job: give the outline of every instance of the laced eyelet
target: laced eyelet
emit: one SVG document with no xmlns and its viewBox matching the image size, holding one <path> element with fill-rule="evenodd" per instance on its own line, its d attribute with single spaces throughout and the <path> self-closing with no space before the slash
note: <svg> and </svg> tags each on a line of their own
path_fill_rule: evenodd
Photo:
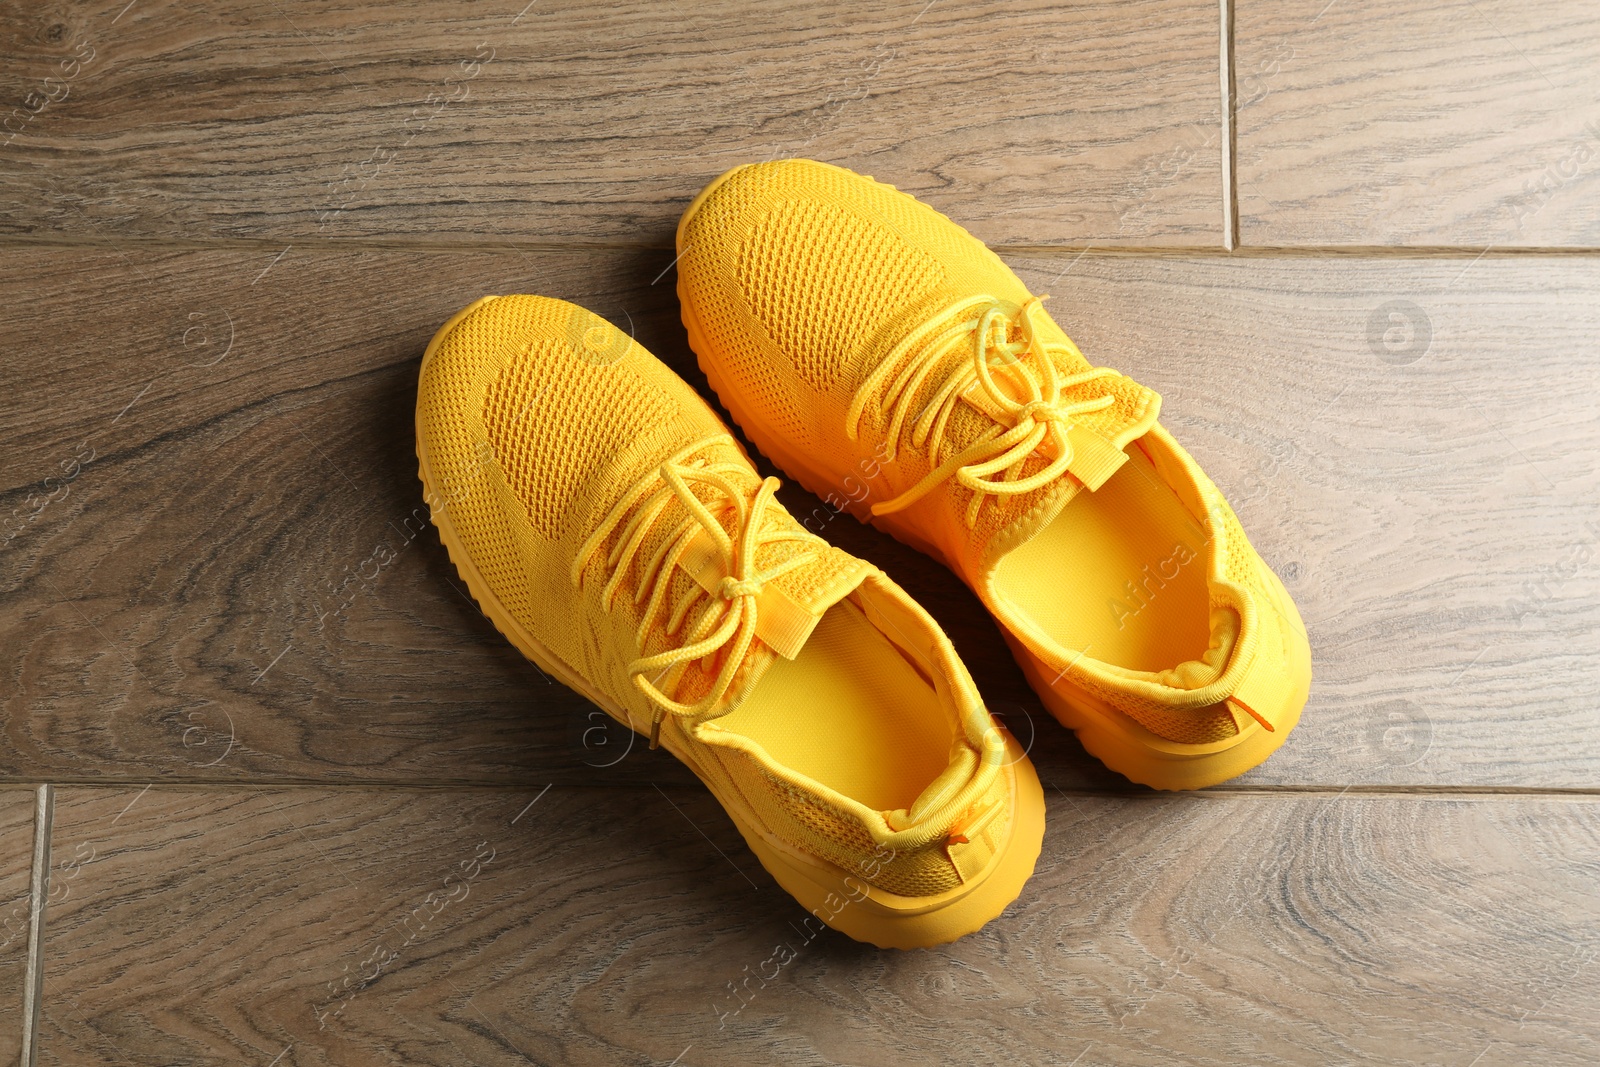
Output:
<svg viewBox="0 0 1600 1067">
<path fill-rule="evenodd" d="M 627 668 L 634 683 L 657 709 L 651 728 L 651 748 L 658 747 L 661 724 L 666 714 L 697 719 L 715 713 L 756 635 L 757 612 L 751 604 L 766 582 L 815 559 L 815 551 L 799 551 L 764 571 L 754 569 L 762 547 L 780 541 L 819 542 L 813 534 L 772 522 L 767 511 L 776 505 L 777 479 L 764 479 L 752 490 L 753 473 L 745 462 L 716 462 L 702 453 L 721 444 L 737 449 L 730 435 L 715 435 L 679 451 L 617 501 L 575 556 L 571 576 L 580 588 L 585 570 L 609 540 L 614 542 L 604 561 L 610 575 L 600 598 L 607 613 L 626 576 L 633 574 L 637 585 L 633 600 L 642 606 L 636 641 L 642 651 L 654 633 L 673 638 L 686 627 L 685 639 L 670 650 L 637 658 Z M 670 611 L 666 601 L 692 544 L 708 540 L 726 575 L 712 592 L 696 582 L 677 594 Z M 691 705 L 674 700 L 658 686 L 666 678 L 668 687 L 697 659 L 714 678 L 702 697 Z M 639 558 L 651 531 L 661 522 L 676 523 L 647 561 Z M 723 522 L 733 512 L 731 535 Z M 711 490 L 704 501 L 694 487 Z"/>
<path fill-rule="evenodd" d="M 1066 431 L 1074 416 L 1104 409 L 1116 401 L 1110 393 L 1083 400 L 1067 400 L 1062 393 L 1100 377 L 1116 377 L 1116 372 L 1102 367 L 1064 376 L 1056 370 L 1055 354 L 1068 349 L 1040 340 L 1032 318 L 1045 297 L 1032 297 L 1018 308 L 982 293 L 960 301 L 907 336 L 878 365 L 858 390 L 846 418 L 847 437 L 856 438 L 869 396 L 878 396 L 880 410 L 892 414 L 886 436 L 892 454 L 903 439 L 926 454 L 934 467 L 919 482 L 896 497 L 871 506 L 872 515 L 881 516 L 905 509 L 951 478 L 975 494 L 966 516 L 969 526 L 974 524 L 986 498 L 1027 494 L 1063 476 L 1075 457 Z M 982 435 L 963 449 L 938 462 L 951 414 L 976 385 L 978 404 L 1004 429 Z M 911 419 L 911 407 L 937 372 L 944 379 Z M 1027 392 L 1020 400 L 996 381 L 995 368 L 1003 366 L 1008 383 Z M 1024 477 L 1023 466 L 1036 454 L 1048 459 L 1044 467 Z M 972 350 L 969 359 L 959 356 L 964 345 Z"/>
</svg>

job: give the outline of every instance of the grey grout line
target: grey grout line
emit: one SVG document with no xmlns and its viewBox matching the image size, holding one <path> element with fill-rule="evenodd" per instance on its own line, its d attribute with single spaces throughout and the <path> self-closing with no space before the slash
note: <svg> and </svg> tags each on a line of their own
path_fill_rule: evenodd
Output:
<svg viewBox="0 0 1600 1067">
<path fill-rule="evenodd" d="M 1135 244 L 1113 245 L 1067 241 L 1059 244 L 1039 245 L 995 243 L 989 247 L 999 254 L 1045 258 L 1077 256 L 1092 251 L 1096 256 L 1166 257 L 1243 257 L 1268 258 L 1345 256 L 1457 260 L 1485 256 L 1489 258 L 1592 257 L 1600 254 L 1600 246 L 1492 246 L 1492 252 L 1477 243 L 1470 245 L 1254 245 L 1230 250 L 1214 244 L 1180 245 Z M 354 254 L 388 252 L 472 256 L 539 253 L 592 254 L 631 254 L 674 251 L 671 245 L 636 242 L 596 242 L 501 238 L 467 242 L 369 237 L 318 240 L 296 235 L 295 247 L 309 252 Z M 0 236 L 0 250 L 53 249 L 118 250 L 136 249 L 153 252 L 248 251 L 282 251 L 283 236 L 260 238 L 71 237 L 59 235 L 37 237 L 10 234 Z M 1224 182 L 1230 182 L 1231 168 L 1225 168 Z M 1231 143 L 1222 150 L 1231 154 Z"/>
<path fill-rule="evenodd" d="M 34 1067 L 37 1059 L 38 1027 L 43 986 L 43 945 L 46 905 L 48 900 L 54 796 L 52 784 L 37 786 L 34 825 L 34 840 L 30 892 L 30 913 L 28 955 L 26 963 L 22 1027 L 22 1046 L 20 1060 L 22 1067 Z"/>
<path fill-rule="evenodd" d="M 1500 259 L 1592 258 L 1600 253 L 1600 246 L 1494 246 L 1491 251 L 1478 245 L 1272 245 L 1241 246 L 1230 251 L 1215 245 L 1134 245 L 1065 243 L 1057 245 L 1024 245 L 996 244 L 989 247 L 998 254 L 1060 260 L 1075 255 L 1093 254 L 1098 257 L 1149 258 L 1235 259 L 1350 258 L 1459 261 L 1481 257 Z"/>
<path fill-rule="evenodd" d="M 1238 195 L 1236 165 L 1237 133 L 1234 25 L 1234 0 L 1219 0 L 1219 70 L 1222 130 L 1221 145 L 1221 162 L 1223 221 L 1223 246 L 1226 251 L 1235 251 L 1239 245 Z"/>
<path fill-rule="evenodd" d="M 1310 796 L 1346 793 L 1357 796 L 1436 797 L 1444 799 L 1511 798 L 1600 801 L 1600 787 L 1531 786 L 1368 782 L 1356 784 L 1226 784 L 1195 791 L 1155 792 L 1131 785 L 1125 788 L 1054 787 L 1064 795 L 1082 798 L 1153 799 L 1175 796 L 1225 798 Z M 126 790 L 138 785 L 155 792 L 250 792 L 315 791 L 353 794 L 358 792 L 525 793 L 532 791 L 528 785 L 511 782 L 506 783 L 401 779 L 384 782 L 325 781 L 310 779 L 279 781 L 245 780 L 171 780 L 155 784 L 145 780 L 72 780 L 56 778 L 51 787 L 91 790 Z M 565 791 L 606 792 L 629 796 L 662 786 L 656 782 L 596 781 L 551 782 L 539 793 L 540 797 L 557 785 Z M 698 783 L 670 784 L 664 788 L 681 793 L 703 793 L 704 787 Z M 24 783 L 0 783 L 0 791 L 25 788 Z"/>
</svg>

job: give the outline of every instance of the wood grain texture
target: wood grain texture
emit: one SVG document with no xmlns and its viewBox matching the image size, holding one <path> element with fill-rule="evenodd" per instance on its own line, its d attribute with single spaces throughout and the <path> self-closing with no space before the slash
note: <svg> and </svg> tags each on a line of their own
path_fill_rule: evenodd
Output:
<svg viewBox="0 0 1600 1067">
<path fill-rule="evenodd" d="M 1005 916 L 956 945 L 909 953 L 880 951 L 804 925 L 805 914 L 766 877 L 706 792 L 483 791 L 63 788 L 57 803 L 55 853 L 80 857 L 65 898 L 50 911 L 40 1063 L 112 1063 L 445 1064 L 788 1063 L 1271 1064 L 1289 1062 L 1584 1065 L 1600 1055 L 1600 1031 L 1590 1009 L 1600 991 L 1599 808 L 1592 799 L 1520 798 L 1490 801 L 1386 796 L 1052 797 L 1042 868 Z"/>
<path fill-rule="evenodd" d="M 519 783 L 531 780 L 695 780 L 664 753 L 651 753 L 519 657 L 472 605 L 425 518 L 415 474 L 412 421 L 417 364 L 428 337 L 449 314 L 486 291 L 560 294 L 634 328 L 647 346 L 699 381 L 679 325 L 671 276 L 651 287 L 670 254 L 421 255 L 391 252 L 288 254 L 281 260 L 262 252 L 172 253 L 131 259 L 113 251 L 19 253 L 14 276 L 31 294 L 11 320 L 33 334 L 0 357 L 18 390 L 0 408 L 0 434 L 16 443 L 0 457 L 0 515 L 10 514 L 15 537 L 0 552 L 0 585 L 13 608 L 3 617 L 4 707 L 12 725 L 0 742 L 0 769 L 76 779 L 278 779 Z M 1033 699 L 977 601 L 948 572 L 885 538 L 832 525 L 857 551 L 886 550 L 897 575 L 917 575 L 922 596 L 945 606 L 948 627 L 971 658 L 998 663 L 1019 733 L 1034 731 L 1019 702 Z M 1058 730 L 1045 727 L 1037 743 L 1064 756 L 1063 785 L 1113 780 Z M 71 319 L 74 344 L 61 350 L 48 323 Z M 786 489 L 789 504 L 809 511 L 818 501 Z M 92 306 L 85 301 L 84 276 L 101 288 Z"/>
<path fill-rule="evenodd" d="M 992 242 L 1220 245 L 1221 227 L 1217 5 L 1201 0 L 930 4 L 925 0 L 601 5 L 523 0 L 472 6 L 425 0 L 375 10 L 357 3 L 211 1 L 201 6 L 117 0 L 79 7 L 8 5 L 0 24 L 17 56 L 0 77 L 0 100 L 19 102 L 0 144 L 0 232 L 35 237 L 377 237 L 476 246 L 486 237 L 669 247 L 676 217 L 708 179 L 741 162 L 802 154 L 854 167 L 928 197 Z"/>
<path fill-rule="evenodd" d="M 1508 0 L 1474 0 L 1466 5 L 1435 0 L 1295 0 L 1287 4 L 1239 0 L 1235 7 L 1237 178 L 1241 239 L 1244 245 L 1406 245 L 1600 247 L 1600 99 L 1593 74 L 1600 62 L 1600 7 L 1579 3 L 1532 6 Z"/>
<path fill-rule="evenodd" d="M 29 945 L 31 860 L 34 836 L 34 790 L 26 788 L 0 788 L 0 1062 L 16 1063 L 21 1047 L 23 1024 L 23 1002 Z"/>
<path fill-rule="evenodd" d="M 1600 270 L 1595 260 L 1207 259 L 1122 260 L 1087 257 L 1052 284 L 1057 267 L 1025 267 L 1031 285 L 1063 294 L 1054 312 L 1093 360 L 1118 367 L 1164 395 L 1162 419 L 1229 497 L 1254 543 L 1292 593 L 1308 628 L 1314 660 L 1311 702 L 1289 744 L 1242 783 L 1454 783 L 1593 788 L 1597 783 L 1600 665 L 1600 429 L 1592 399 L 1600 389 L 1600 365 L 1585 357 L 1600 329 Z"/>
<path fill-rule="evenodd" d="M 27 298 L 0 312 L 12 344 L 0 357 L 14 389 L 0 407 L 0 483 L 16 536 L 0 552 L 0 666 L 8 728 L 0 739 L 0 772 L 22 779 L 520 783 L 693 782 L 668 756 L 647 753 L 521 659 L 469 603 L 432 531 L 420 532 L 410 423 L 417 358 L 438 322 L 483 291 L 560 294 L 634 328 L 640 340 L 703 390 L 684 340 L 662 253 L 433 254 L 294 250 L 277 261 L 265 250 L 124 254 L 99 250 L 18 252 L 1 270 Z M 1232 499 L 1255 543 L 1298 600 L 1316 657 L 1312 702 L 1288 746 L 1238 785 L 1595 787 L 1600 599 L 1596 395 L 1600 367 L 1576 357 L 1600 328 L 1600 270 L 1592 261 L 1158 258 L 1090 257 L 1016 263 L 1094 360 L 1121 368 L 1165 395 L 1164 419 Z M 940 566 L 846 518 L 825 528 L 829 539 L 884 566 L 942 621 L 991 703 L 1032 746 L 1045 779 L 1064 788 L 1122 788 L 1043 713 L 978 602 Z M 783 499 L 800 513 L 821 505 L 789 487 Z"/>
<path fill-rule="evenodd" d="M 1591 4 L 1234 2 L 1239 235 L 1248 246 L 1460 246 L 1461 256 L 1217 254 L 1223 227 L 1218 5 L 1212 0 L 897 2 L 509 3 L 111 0 L 0 3 L 0 444 L 0 1064 L 20 1055 L 35 781 L 58 782 L 43 955 L 39 1064 L 851 1064 L 1232 1065 L 1310 1063 L 1563 1067 L 1600 1062 L 1600 471 L 1599 256 L 1482 257 L 1484 248 L 1600 249 L 1600 16 Z M 476 610 L 423 516 L 412 448 L 418 358 L 438 323 L 483 292 L 536 292 L 572 299 L 623 325 L 709 397 L 679 325 L 670 248 L 676 217 L 706 181 L 736 163 L 790 155 L 838 161 L 915 193 L 1001 247 L 1090 356 L 1161 391 L 1164 420 L 1220 485 L 1304 614 L 1316 662 L 1310 705 L 1284 750 L 1246 777 L 1204 794 L 1153 795 L 1108 772 L 1043 712 L 978 601 L 941 566 L 849 519 L 828 524 L 828 539 L 883 566 L 934 613 L 1045 779 L 1049 824 L 1038 873 L 1002 918 L 951 947 L 887 954 L 808 925 L 693 776 L 526 663 Z M 821 502 L 788 485 L 784 503 L 808 514 Z M 1050 252 L 1087 243 L 1145 254 Z"/>
</svg>

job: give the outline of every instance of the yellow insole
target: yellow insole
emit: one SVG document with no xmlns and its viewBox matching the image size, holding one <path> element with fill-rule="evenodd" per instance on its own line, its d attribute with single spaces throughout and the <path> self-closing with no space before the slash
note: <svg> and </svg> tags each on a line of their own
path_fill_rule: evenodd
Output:
<svg viewBox="0 0 1600 1067">
<path fill-rule="evenodd" d="M 953 726 L 935 690 L 848 598 L 827 610 L 795 660 L 777 659 L 738 708 L 717 722 L 757 742 L 778 762 L 876 810 L 908 809 L 920 794 L 948 765 Z"/>
<path fill-rule="evenodd" d="M 1047 528 L 1001 560 L 996 576 L 998 589 L 1060 644 L 1104 662 L 1140 671 L 1161 671 L 1201 657 L 1210 644 L 1209 602 L 1204 573 L 1204 533 L 1140 449 L 1130 448 L 1128 461 L 1097 490 L 1078 493 Z"/>
</svg>

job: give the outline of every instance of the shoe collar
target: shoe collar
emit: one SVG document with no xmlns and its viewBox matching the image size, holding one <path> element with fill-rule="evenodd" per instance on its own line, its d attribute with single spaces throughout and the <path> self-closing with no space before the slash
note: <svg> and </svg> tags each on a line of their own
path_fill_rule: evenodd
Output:
<svg viewBox="0 0 1600 1067">
<path fill-rule="evenodd" d="M 1253 589 L 1230 578 L 1227 565 L 1232 555 L 1251 552 L 1248 544 L 1233 544 L 1238 527 L 1226 502 L 1162 426 L 1152 423 L 1147 433 L 1133 440 L 1130 446 L 1140 448 L 1195 518 L 1193 549 L 1204 568 L 1211 606 L 1209 647 L 1200 657 L 1157 672 L 1134 670 L 1093 658 L 1084 650 L 1066 647 L 1053 639 L 1011 603 L 995 585 L 999 562 L 1049 525 L 1080 492 L 1093 491 L 1071 479 L 1011 523 L 986 545 L 976 546 L 971 561 L 972 585 L 996 617 L 1062 680 L 1081 673 L 1097 688 L 1109 688 L 1177 709 L 1198 708 L 1216 704 L 1233 695 L 1251 668 L 1259 640 L 1259 612 L 1266 609 Z"/>
<path fill-rule="evenodd" d="M 928 784 L 908 808 L 880 812 L 777 763 L 758 743 L 737 732 L 722 729 L 714 719 L 682 723 L 683 732 L 696 741 L 715 747 L 739 750 L 784 781 L 852 813 L 896 848 L 916 848 L 944 834 L 958 816 L 973 824 L 991 816 L 986 801 L 999 771 L 1007 758 L 1005 736 L 995 724 L 952 644 L 931 616 L 877 568 L 856 559 L 862 570 L 808 605 L 818 615 L 853 593 L 855 603 L 936 691 L 955 728 L 956 737 L 946 769 Z M 777 657 L 774 651 L 758 642 L 736 682 L 729 711 L 754 690 Z"/>
</svg>

